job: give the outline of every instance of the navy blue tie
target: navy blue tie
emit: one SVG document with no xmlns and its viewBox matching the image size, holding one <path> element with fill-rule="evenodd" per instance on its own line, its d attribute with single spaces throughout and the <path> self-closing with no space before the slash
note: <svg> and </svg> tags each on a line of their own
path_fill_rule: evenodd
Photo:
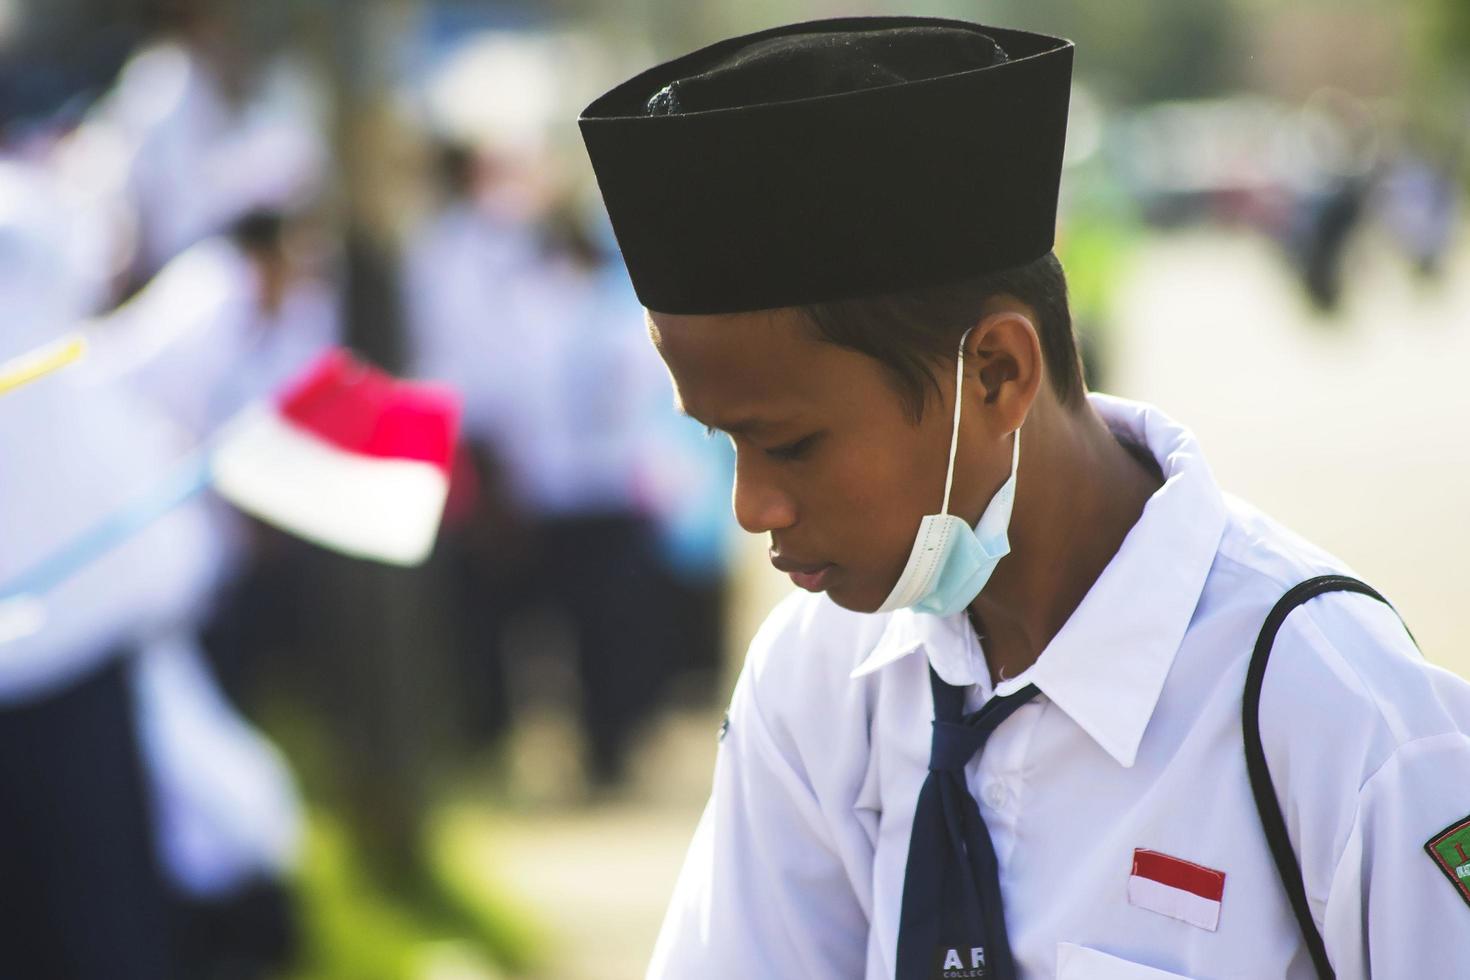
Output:
<svg viewBox="0 0 1470 980">
<path fill-rule="evenodd" d="M 953 978 L 984 978 L 988 980 L 1015 980 L 1015 968 L 1006 934 L 996 855 L 981 813 L 965 782 L 965 766 L 982 750 L 990 734 L 1016 710 L 1039 693 L 1033 684 L 1005 697 L 993 697 L 974 713 L 964 714 L 964 689 L 946 683 L 930 668 L 935 714 L 929 773 L 920 791 L 914 818 L 902 902 L 897 955 L 897 980 L 949 980 Z"/>
</svg>

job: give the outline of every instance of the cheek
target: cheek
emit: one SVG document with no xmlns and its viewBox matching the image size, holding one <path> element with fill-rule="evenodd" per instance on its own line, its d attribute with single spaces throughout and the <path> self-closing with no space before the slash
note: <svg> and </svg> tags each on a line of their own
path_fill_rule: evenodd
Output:
<svg viewBox="0 0 1470 980">
<path fill-rule="evenodd" d="M 875 543 L 898 544 L 905 559 L 922 516 L 939 511 L 942 501 L 947 446 L 937 448 L 932 426 L 912 426 L 906 423 L 889 423 L 864 437 L 854 438 L 841 463 L 831 495 L 840 502 L 848 518 L 867 534 L 860 534 Z M 880 562 L 888 556 L 876 555 Z"/>
<path fill-rule="evenodd" d="M 928 507 L 937 507 L 937 500 L 931 505 L 911 470 L 894 460 L 876 459 L 869 456 L 862 466 L 854 468 L 834 490 L 834 499 L 839 501 L 839 512 L 850 530 L 859 556 L 866 550 L 882 550 L 899 539 L 909 538 Z"/>
<path fill-rule="evenodd" d="M 881 604 L 907 561 L 921 518 L 938 510 L 942 498 L 943 461 L 935 473 L 916 429 L 910 429 L 900 441 L 859 447 L 834 462 L 823 478 L 824 487 L 814 499 L 826 502 L 807 513 L 811 532 L 824 544 L 824 557 L 842 567 L 841 578 L 828 593 L 835 602 L 853 610 L 869 611 Z"/>
</svg>

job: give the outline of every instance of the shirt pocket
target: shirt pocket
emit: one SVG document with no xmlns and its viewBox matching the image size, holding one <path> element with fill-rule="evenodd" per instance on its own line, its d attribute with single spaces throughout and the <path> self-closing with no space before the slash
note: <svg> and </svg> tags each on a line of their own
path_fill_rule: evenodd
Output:
<svg viewBox="0 0 1470 980">
<path fill-rule="evenodd" d="M 1129 961 L 1089 948 L 1070 943 L 1059 943 L 1058 947 L 1057 980 L 1192 980 L 1184 975 Z"/>
</svg>

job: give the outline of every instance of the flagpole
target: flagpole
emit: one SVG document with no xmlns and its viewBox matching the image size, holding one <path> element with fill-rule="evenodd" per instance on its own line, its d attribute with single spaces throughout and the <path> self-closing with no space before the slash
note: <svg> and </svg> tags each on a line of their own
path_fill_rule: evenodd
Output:
<svg viewBox="0 0 1470 980">
<path fill-rule="evenodd" d="M 0 364 L 0 395 L 6 394 L 65 366 L 79 359 L 86 350 L 86 341 L 82 334 L 76 333 L 39 347 Z"/>
</svg>

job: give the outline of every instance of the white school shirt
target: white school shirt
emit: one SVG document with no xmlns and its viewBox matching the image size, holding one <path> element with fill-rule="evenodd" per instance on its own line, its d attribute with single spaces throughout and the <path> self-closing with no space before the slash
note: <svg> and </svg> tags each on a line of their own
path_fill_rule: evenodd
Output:
<svg viewBox="0 0 1470 980">
<path fill-rule="evenodd" d="M 276 58 L 252 74 L 246 91 L 234 101 L 226 95 L 208 58 L 181 41 L 167 40 L 145 46 L 124 65 L 113 88 L 90 114 L 84 131 L 102 138 L 96 145 L 121 150 L 120 174 L 98 179 L 105 184 L 118 175 L 137 215 L 142 268 L 151 275 L 192 244 L 225 230 L 232 222 L 254 210 L 293 212 L 309 202 L 320 189 L 329 165 L 322 108 L 317 82 L 289 58 Z"/>
<path fill-rule="evenodd" d="M 260 274 L 243 248 L 219 235 L 193 245 L 171 261 L 131 299 L 91 324 L 91 359 L 102 376 L 125 383 L 196 440 L 204 438 L 253 401 L 271 396 L 337 342 L 340 328 L 336 301 L 326 283 L 304 278 L 291 282 L 276 312 L 262 308 Z"/>
<path fill-rule="evenodd" d="M 1293 584 L 1344 565 L 1218 489 L 1192 434 L 1152 407 L 1094 394 L 1089 400 L 1115 432 L 1150 449 L 1166 479 L 1095 584 L 1031 668 L 992 689 L 982 649 L 963 614 L 943 619 L 906 610 L 884 615 L 848 613 L 822 595 L 795 594 L 776 608 L 755 638 L 734 694 L 716 765 L 713 791 L 681 873 L 647 976 L 660 980 L 892 978 L 913 811 L 929 760 L 932 713 L 929 667 L 948 683 L 970 687 L 969 707 L 1034 683 L 1042 693 L 1002 724 L 965 772 L 997 850 L 1009 937 L 1021 978 L 1106 979 L 1314 977 L 1253 805 L 1241 743 L 1241 693 L 1253 645 L 1269 609 Z M 1429 979 L 1470 976 L 1470 903 L 1425 849 L 1426 841 L 1470 816 L 1470 684 L 1423 661 L 1392 609 L 1367 596 L 1334 593 L 1314 599 L 1288 617 L 1276 640 L 1261 705 L 1264 744 L 1311 906 L 1338 976 Z M 1177 900 L 1130 878 L 1139 849 L 1225 874 L 1219 902 Z"/>
<path fill-rule="evenodd" d="M 668 375 L 648 341 L 644 313 L 621 265 L 587 267 L 541 248 L 529 229 L 467 202 L 457 202 L 430 219 L 412 241 L 405 261 L 406 301 L 416 375 L 457 384 L 465 396 L 464 430 L 493 450 L 520 505 L 543 517 L 642 512 L 651 504 L 652 471 L 669 455 L 656 424 L 673 415 Z"/>
<path fill-rule="evenodd" d="M 533 271 L 537 260 L 535 235 L 524 224 L 499 215 L 470 200 L 457 200 L 448 203 L 415 229 L 405 247 L 402 265 L 403 299 L 411 372 L 418 377 L 456 385 L 464 398 L 462 424 L 467 435 L 490 445 L 498 445 L 512 426 L 516 381 L 526 373 L 522 343 L 524 332 L 518 328 L 512 286 L 518 278 Z"/>
<path fill-rule="evenodd" d="M 84 361 L 0 397 L 0 598 L 12 589 L 32 588 L 31 573 L 97 524 L 155 487 L 178 458 L 170 425 L 119 386 L 94 383 L 95 358 Z M 0 600 L 0 710 L 42 699 L 85 676 L 121 648 L 141 646 L 152 636 L 191 620 L 203 610 L 215 570 L 207 519 L 197 501 L 176 508 L 43 594 L 17 604 Z M 0 172 L 0 362 L 63 336 L 77 323 L 97 272 L 84 261 L 90 250 L 77 245 L 94 231 L 62 183 L 46 171 L 22 163 L 4 162 Z"/>
</svg>

